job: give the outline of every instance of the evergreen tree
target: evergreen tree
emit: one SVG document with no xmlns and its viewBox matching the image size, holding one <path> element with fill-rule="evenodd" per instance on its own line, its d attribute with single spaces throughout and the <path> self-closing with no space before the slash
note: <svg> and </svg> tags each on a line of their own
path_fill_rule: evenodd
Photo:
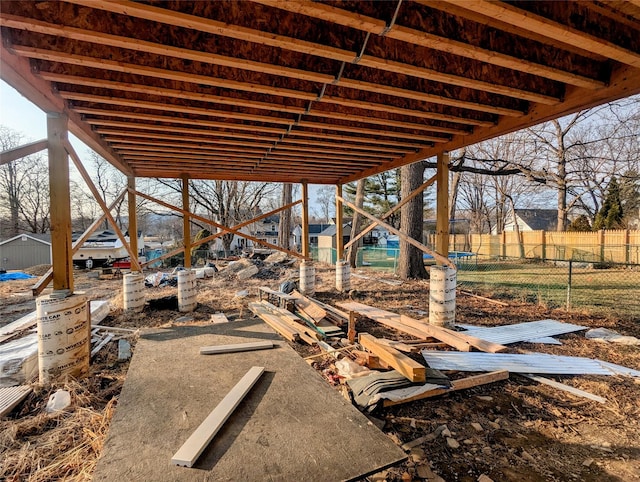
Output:
<svg viewBox="0 0 640 482">
<path fill-rule="evenodd" d="M 602 207 L 595 218 L 593 228 L 594 230 L 607 229 L 619 229 L 624 228 L 623 211 L 620 195 L 620 188 L 615 177 L 613 177 L 609 184 L 606 197 Z"/>
<path fill-rule="evenodd" d="M 586 215 L 582 214 L 572 221 L 568 228 L 568 231 L 581 232 L 587 231 L 591 231 L 592 229 L 589 219 Z"/>
</svg>

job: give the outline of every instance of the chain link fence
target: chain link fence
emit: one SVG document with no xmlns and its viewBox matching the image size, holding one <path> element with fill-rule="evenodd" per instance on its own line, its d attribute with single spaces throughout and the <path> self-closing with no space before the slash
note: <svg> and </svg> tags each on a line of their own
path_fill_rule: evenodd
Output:
<svg viewBox="0 0 640 482">
<path fill-rule="evenodd" d="M 459 288 L 505 301 L 512 300 L 542 304 L 554 308 L 563 308 L 597 314 L 612 315 L 640 320 L 640 264 L 604 262 L 593 260 L 540 259 L 482 255 L 466 252 L 451 252 L 450 257 L 458 268 L 457 280 Z M 377 269 L 396 274 L 398 266 L 398 248 L 370 248 L 359 248 L 356 266 Z M 313 259 L 331 264 L 335 263 L 335 249 L 314 249 Z M 427 265 L 434 262 L 429 256 L 424 256 Z"/>
</svg>

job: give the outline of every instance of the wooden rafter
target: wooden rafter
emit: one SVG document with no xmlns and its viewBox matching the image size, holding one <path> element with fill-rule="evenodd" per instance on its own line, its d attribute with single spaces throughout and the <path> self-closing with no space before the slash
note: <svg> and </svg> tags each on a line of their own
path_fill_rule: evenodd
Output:
<svg viewBox="0 0 640 482">
<path fill-rule="evenodd" d="M 597 52 L 621 63 L 640 68 L 640 52 L 635 52 L 606 40 L 577 30 L 536 14 L 522 10 L 505 2 L 500 3 L 483 0 L 469 0 L 460 4 L 463 8 L 474 12 L 489 15 L 501 21 L 518 27 L 524 30 L 537 33 L 555 41 L 568 44 L 572 46 Z"/>
</svg>

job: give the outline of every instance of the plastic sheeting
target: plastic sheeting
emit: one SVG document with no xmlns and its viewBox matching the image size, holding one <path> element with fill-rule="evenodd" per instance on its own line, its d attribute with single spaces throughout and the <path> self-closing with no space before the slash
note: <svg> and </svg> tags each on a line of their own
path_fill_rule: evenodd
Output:
<svg viewBox="0 0 640 482">
<path fill-rule="evenodd" d="M 34 276 L 21 272 L 11 272 L 7 273 L 4 273 L 0 274 L 0 282 L 14 280 L 32 279 Z"/>
</svg>

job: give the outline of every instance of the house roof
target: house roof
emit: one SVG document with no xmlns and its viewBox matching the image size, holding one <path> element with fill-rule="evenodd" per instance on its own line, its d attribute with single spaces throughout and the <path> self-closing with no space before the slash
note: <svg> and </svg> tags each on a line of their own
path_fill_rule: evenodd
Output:
<svg viewBox="0 0 640 482">
<path fill-rule="evenodd" d="M 84 242 L 115 242 L 118 238 L 115 232 L 110 230 L 104 230 L 100 231 L 96 231 Z M 80 232 L 73 232 L 72 235 L 72 241 L 75 241 L 84 233 Z"/>
<path fill-rule="evenodd" d="M 34 240 L 42 243 L 49 246 L 51 245 L 51 235 L 48 233 L 22 233 L 2 241 L 0 241 L 0 245 L 6 244 L 10 242 L 23 237 L 27 237 Z"/>
<path fill-rule="evenodd" d="M 553 209 L 516 209 L 516 215 L 533 230 L 555 230 L 557 223 L 558 210 Z"/>
<path fill-rule="evenodd" d="M 299 182 L 341 184 L 640 92 L 640 6 L 635 2 L 527 2 L 428 0 L 315 2 L 310 0 L 192 1 L 67 0 L 56 1 L 3 2 L 1 16 L 0 77 L 46 112 L 66 112 L 71 132 L 129 176 L 152 177 Z"/>
<path fill-rule="evenodd" d="M 325 230 L 318 234 L 318 236 L 331 236 L 331 237 L 336 235 L 336 226 L 337 225 L 333 224 L 329 226 L 325 229 Z M 343 233 L 348 234 L 346 229 L 350 230 L 351 228 L 351 223 L 344 223 L 343 226 Z"/>
</svg>

